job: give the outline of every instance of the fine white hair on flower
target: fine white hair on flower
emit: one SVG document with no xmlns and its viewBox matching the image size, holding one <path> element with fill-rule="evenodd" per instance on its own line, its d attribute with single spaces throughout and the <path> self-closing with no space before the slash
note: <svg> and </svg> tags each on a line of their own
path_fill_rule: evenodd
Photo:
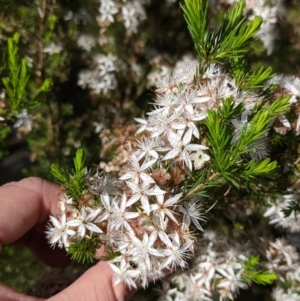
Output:
<svg viewBox="0 0 300 301">
<path fill-rule="evenodd" d="M 132 193 L 131 197 L 127 202 L 126 206 L 130 206 L 140 200 L 142 209 L 144 210 L 144 211 L 148 216 L 150 213 L 150 205 L 149 198 L 150 196 L 154 196 L 161 195 L 166 193 L 166 191 L 160 189 L 159 186 L 155 185 L 154 186 L 149 183 L 144 183 L 141 185 L 139 185 L 135 183 L 127 181 L 127 186 L 131 189 Z"/>
<path fill-rule="evenodd" d="M 201 213 L 201 205 L 199 202 L 195 201 L 191 201 L 189 202 L 184 202 L 183 206 L 180 206 L 179 209 L 180 212 L 183 213 L 183 227 L 188 229 L 192 222 L 200 231 L 203 231 L 203 229 L 199 222 L 200 221 L 205 221 L 204 217 Z"/>
<path fill-rule="evenodd" d="M 166 244 L 167 248 L 163 250 L 163 255 L 167 257 L 161 265 L 161 269 L 167 268 L 172 271 L 176 268 L 175 267 L 179 266 L 182 268 L 186 267 L 187 263 L 188 253 L 190 248 L 191 242 L 188 242 L 182 245 L 180 241 L 180 238 L 177 232 L 176 232 L 173 237 L 172 242 L 169 237 L 165 236 L 163 242 Z"/>
<path fill-rule="evenodd" d="M 113 223 L 111 223 L 111 230 L 121 230 L 123 233 L 123 229 L 126 228 L 126 230 L 130 233 L 133 231 L 131 226 L 130 225 L 130 220 L 138 218 L 140 214 L 139 212 L 131 212 L 126 210 L 127 201 L 127 197 L 125 193 L 123 193 L 122 198 L 120 201 L 115 201 L 113 204 L 113 208 L 111 216 Z"/>
<path fill-rule="evenodd" d="M 189 155 L 189 158 L 194 162 L 194 166 L 195 170 L 201 169 L 204 166 L 205 162 L 209 161 L 210 160 L 210 156 L 204 153 L 202 149 L 198 149 L 196 153 L 193 153 Z"/>
<path fill-rule="evenodd" d="M 231 120 L 231 122 L 235 128 L 235 133 L 231 141 L 232 144 L 236 144 L 237 141 L 240 136 L 240 132 L 246 127 L 246 128 L 250 126 L 250 123 L 248 123 L 248 115 L 251 113 L 248 111 L 244 111 L 242 114 L 240 119 L 238 119 L 236 118 Z"/>
<path fill-rule="evenodd" d="M 282 238 L 279 238 L 274 241 L 269 240 L 265 239 L 263 241 L 265 245 L 265 254 L 266 260 L 263 264 L 263 267 L 267 269 L 271 272 L 275 272 L 278 276 L 280 281 L 285 284 L 287 274 L 292 275 L 298 270 L 299 271 L 298 267 L 299 259 L 299 255 L 295 247 L 288 244 L 286 240 Z"/>
</svg>

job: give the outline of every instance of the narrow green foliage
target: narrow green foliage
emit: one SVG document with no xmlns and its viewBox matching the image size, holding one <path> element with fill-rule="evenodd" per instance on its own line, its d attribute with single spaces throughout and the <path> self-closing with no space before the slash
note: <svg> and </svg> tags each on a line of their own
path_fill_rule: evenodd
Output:
<svg viewBox="0 0 300 301">
<path fill-rule="evenodd" d="M 231 65 L 231 73 L 233 77 L 235 80 L 236 85 L 242 90 L 246 90 L 257 89 L 263 88 L 266 81 L 270 80 L 274 75 L 271 67 L 267 68 L 266 68 L 262 66 L 260 68 L 253 71 L 248 71 L 247 69 L 246 62 L 242 59 L 234 59 L 230 61 Z"/>
<path fill-rule="evenodd" d="M 251 121 L 241 130 L 240 136 L 233 150 L 232 155 L 234 157 L 238 157 L 244 153 L 248 153 L 251 149 L 247 148 L 250 144 L 255 142 L 264 137 L 265 134 L 267 133 L 269 124 L 273 121 L 273 118 L 284 113 L 288 110 L 290 106 L 289 102 L 290 96 L 286 96 L 275 100 L 272 104 L 266 103 L 253 117 Z"/>
<path fill-rule="evenodd" d="M 85 159 L 84 154 L 84 153 L 82 149 L 78 149 L 76 153 L 76 155 L 74 159 L 74 163 L 75 169 L 76 174 L 80 173 L 80 177 L 81 175 L 82 171 L 84 175 L 85 166 L 84 168 Z"/>
<path fill-rule="evenodd" d="M 24 110 L 26 113 L 26 110 L 35 107 L 41 103 L 41 96 L 39 99 L 39 93 L 48 91 L 50 86 L 48 80 L 44 83 L 36 97 L 32 99 L 29 94 L 30 88 L 29 73 L 27 67 L 27 60 L 25 59 L 20 60 L 19 55 L 19 49 L 18 45 L 20 36 L 17 32 L 12 37 L 7 39 L 7 54 L 4 56 L 3 61 L 0 67 L 0 71 L 5 73 L 7 76 L 1 79 L 4 86 L 6 95 L 5 102 L 5 106 L 1 106 L 0 111 L 1 120 L 0 127 L 0 144 L 1 146 L 0 159 L 7 153 L 6 150 L 9 143 L 9 135 L 12 124 L 16 122 L 16 117 Z M 34 84 L 32 89 L 35 89 Z"/>
<path fill-rule="evenodd" d="M 270 104 L 268 103 L 262 106 L 257 106 L 257 110 L 252 116 L 248 116 L 250 120 L 239 130 L 239 136 L 234 143 L 232 140 L 235 130 L 231 124 L 231 120 L 241 115 L 244 109 L 242 105 L 235 106 L 233 100 L 229 98 L 223 101 L 223 105 L 216 110 L 209 111 L 208 116 L 205 123 L 208 129 L 208 140 L 211 146 L 211 151 L 212 161 L 214 165 L 214 170 L 219 173 L 228 181 L 238 188 L 240 182 L 246 179 L 250 181 L 255 180 L 261 176 L 266 176 L 277 167 L 276 162 L 270 162 L 270 159 L 266 159 L 259 163 L 254 159 L 249 162 L 241 157 L 256 150 L 253 144 L 261 139 L 265 136 L 274 117 L 284 113 L 290 108 L 289 97 L 281 97 Z"/>
<path fill-rule="evenodd" d="M 243 90 L 247 90 L 254 89 L 263 88 L 266 81 L 271 79 L 274 75 L 272 71 L 272 68 L 270 67 L 266 69 L 263 67 L 260 68 L 260 69 L 253 71 L 247 74 L 247 79 L 246 83 L 242 84 L 241 84 L 240 88 Z"/>
<path fill-rule="evenodd" d="M 269 174 L 269 173 L 277 168 L 277 164 L 275 161 L 271 162 L 270 163 L 270 158 L 268 158 L 260 162 L 255 161 L 257 160 L 252 160 L 248 162 L 245 166 L 245 169 L 241 177 L 247 180 L 252 179 L 254 179 L 259 176 L 263 176 Z"/>
<path fill-rule="evenodd" d="M 71 244 L 70 249 L 69 247 L 68 252 L 71 255 L 71 259 L 75 260 L 80 263 L 84 264 L 85 263 L 93 263 L 93 262 L 96 258 L 96 250 L 101 246 L 98 238 L 88 238 L 84 237 L 83 239 L 79 240 L 77 240 Z"/>
<path fill-rule="evenodd" d="M 71 173 L 55 164 L 51 164 L 51 173 L 59 183 L 65 188 L 68 195 L 73 198 L 73 201 L 77 202 L 84 193 L 85 193 L 87 186 L 85 179 L 86 170 L 84 166 L 85 162 L 85 158 L 84 153 L 82 149 L 78 149 L 75 156 L 74 161 L 74 165 L 75 169 L 73 169 Z"/>
<path fill-rule="evenodd" d="M 260 95 L 264 96 L 263 95 L 267 96 L 274 95 L 274 93 L 278 90 L 279 86 L 278 84 L 274 84 L 274 83 L 268 86 L 268 87 L 263 89 L 263 91 L 261 91 Z"/>
<path fill-rule="evenodd" d="M 244 111 L 244 105 L 245 104 L 241 103 L 237 105 L 236 104 L 234 101 L 233 97 L 229 97 L 224 100 L 222 104 L 222 108 L 223 109 L 219 110 L 219 114 L 220 114 L 222 119 L 225 120 L 230 120 L 234 118 L 236 116 L 240 114 L 240 112 Z"/>
<path fill-rule="evenodd" d="M 224 151 L 230 147 L 230 143 L 233 135 L 232 134 L 231 128 L 228 123 L 224 123 L 220 117 L 217 111 L 211 110 L 208 114 L 206 121 L 206 124 L 209 130 L 208 139 L 212 147 L 212 152 L 216 160 L 215 163 L 219 168 L 217 169 L 223 170 L 222 165 L 223 159 L 228 155 Z"/>
<path fill-rule="evenodd" d="M 29 101 L 28 106 L 29 108 L 33 108 L 40 104 L 45 96 L 45 94 L 51 90 L 53 83 L 51 79 L 49 77 L 47 80 L 46 78 L 42 85 L 39 89 L 37 93 L 33 99 Z"/>
<path fill-rule="evenodd" d="M 2 159 L 7 153 L 7 140 L 11 131 L 10 127 L 6 126 L 2 128 L 1 127 L 0 134 L 0 159 Z"/>
<path fill-rule="evenodd" d="M 251 126 L 250 129 L 252 127 L 257 129 L 257 131 L 262 131 L 270 122 L 273 118 L 278 116 L 279 115 L 286 113 L 287 111 L 290 107 L 289 100 L 290 100 L 290 96 L 284 96 L 277 99 L 270 104 L 268 103 L 254 116 L 252 120 Z"/>
<path fill-rule="evenodd" d="M 248 21 L 244 15 L 245 8 L 246 4 L 244 0 L 238 2 L 229 14 L 226 15 L 222 25 L 217 32 L 213 31 L 212 29 L 208 29 L 208 1 L 200 0 L 185 0 L 183 5 L 181 6 L 184 13 L 184 17 L 186 21 L 192 38 L 195 44 L 196 49 L 201 60 L 201 67 L 208 62 L 219 62 L 224 59 L 232 59 L 240 57 L 247 51 L 247 46 L 252 38 L 258 31 L 263 20 L 259 17 L 255 17 L 252 21 Z"/>
<path fill-rule="evenodd" d="M 248 260 L 245 262 L 244 269 L 242 276 L 244 281 L 249 284 L 253 282 L 260 285 L 268 285 L 273 283 L 278 278 L 276 274 L 274 273 L 261 270 L 258 269 L 260 261 L 260 260 L 259 256 L 250 256 Z"/>
<path fill-rule="evenodd" d="M 17 32 L 13 37 L 8 39 L 7 46 L 8 57 L 7 62 L 8 76 L 3 78 L 2 79 L 8 98 L 8 102 L 10 106 L 8 109 L 9 110 L 8 114 L 14 114 L 15 112 L 19 112 L 23 109 L 30 109 L 35 107 L 40 104 L 45 93 L 51 89 L 52 83 L 51 79 L 46 79 L 38 90 L 37 94 L 32 98 L 28 97 L 29 79 L 29 74 L 27 64 L 27 59 L 23 58 L 20 62 L 19 55 L 19 50 L 18 45 L 20 36 Z"/>
<path fill-rule="evenodd" d="M 232 128 L 230 124 L 230 120 L 234 116 L 229 112 L 233 112 L 236 114 L 240 113 L 243 108 L 239 106 L 235 108 L 234 107 L 233 99 L 229 98 L 224 101 L 224 105 L 217 110 L 212 110 L 208 112 L 208 115 L 205 123 L 209 131 L 208 136 L 208 140 L 211 146 L 211 153 L 214 159 L 213 161 L 217 170 L 222 174 L 226 173 L 228 169 L 228 150 L 230 149 L 231 141 L 233 137 L 233 133 Z"/>
<path fill-rule="evenodd" d="M 20 35 L 17 32 L 13 37 L 8 39 L 8 66 L 9 76 L 2 79 L 2 81 L 5 87 L 8 98 L 9 103 L 12 111 L 16 111 L 20 109 L 24 108 L 24 104 L 26 97 L 26 93 L 27 95 L 26 89 L 28 82 L 29 78 L 27 70 L 27 60 L 23 58 L 19 64 L 18 49 L 19 51 L 18 44 Z"/>
<path fill-rule="evenodd" d="M 196 0 L 186 0 L 181 7 L 184 13 L 184 17 L 187 23 L 189 31 L 193 40 L 195 44 L 196 49 L 200 57 L 206 57 L 207 47 L 205 41 L 207 38 L 208 13 L 208 1 L 202 0 L 194 1 Z"/>
<path fill-rule="evenodd" d="M 47 18 L 46 31 L 44 33 L 44 39 L 48 44 L 52 39 L 53 41 L 54 35 L 54 30 L 56 25 L 58 21 L 58 17 L 52 14 L 53 15 L 50 15 L 48 19 Z"/>
</svg>

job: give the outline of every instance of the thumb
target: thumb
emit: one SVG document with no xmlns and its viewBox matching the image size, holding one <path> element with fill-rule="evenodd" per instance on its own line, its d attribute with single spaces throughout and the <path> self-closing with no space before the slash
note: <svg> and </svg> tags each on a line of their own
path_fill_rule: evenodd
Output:
<svg viewBox="0 0 300 301">
<path fill-rule="evenodd" d="M 135 294 L 136 290 L 134 289 L 129 289 L 124 283 L 120 283 L 114 286 L 114 276 L 113 272 L 107 263 L 101 261 L 87 271 L 78 279 L 72 284 L 64 290 L 56 295 L 46 300 L 49 301 L 123 301 L 128 300 Z"/>
</svg>

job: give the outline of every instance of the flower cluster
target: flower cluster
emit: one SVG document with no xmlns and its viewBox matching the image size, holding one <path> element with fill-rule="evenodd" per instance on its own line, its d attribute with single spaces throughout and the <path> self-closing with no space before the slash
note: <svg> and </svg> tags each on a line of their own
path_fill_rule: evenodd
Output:
<svg viewBox="0 0 300 301">
<path fill-rule="evenodd" d="M 119 172 L 119 179 L 112 180 L 108 175 L 96 173 L 87 175 L 88 189 L 80 200 L 75 200 L 62 193 L 60 205 L 60 212 L 57 217 L 51 217 L 52 226 L 49 226 L 47 234 L 52 245 L 58 244 L 68 249 L 75 241 L 87 238 L 96 238 L 108 253 L 119 254 L 114 256 L 110 263 L 117 276 L 117 282 L 122 281 L 133 287 L 138 279 L 144 287 L 149 281 L 163 277 L 164 271 L 173 270 L 178 266 L 186 268 L 188 258 L 195 252 L 196 240 L 192 233 L 196 229 L 202 231 L 201 221 L 205 220 L 201 212 L 202 205 L 199 197 L 191 197 L 192 193 L 184 191 L 185 183 L 193 178 L 192 173 L 203 169 L 210 159 L 207 146 L 203 135 L 205 128 L 203 123 L 209 111 L 221 105 L 222 99 L 232 96 L 238 105 L 242 101 L 249 112 L 254 105 L 256 100 L 253 96 L 239 90 L 230 76 L 214 65 L 207 69 L 200 84 L 193 87 L 194 76 L 196 69 L 196 62 L 190 62 L 173 75 L 161 80 L 157 85 L 157 93 L 153 110 L 149 112 L 147 119 L 135 118 L 140 124 L 136 134 L 136 140 L 131 142 L 131 151 L 127 152 L 127 162 Z M 242 286 L 239 279 L 240 264 L 234 263 L 235 268 L 225 269 L 226 261 L 220 263 L 225 270 L 219 269 L 224 278 L 218 285 L 227 297 L 233 296 L 237 288 Z M 208 291 L 216 270 L 211 266 L 207 266 L 209 259 L 203 259 L 209 253 L 200 255 L 199 260 L 207 262 L 198 267 L 209 274 L 194 279 Z M 232 120 L 232 131 L 236 126 L 236 121 Z"/>
<path fill-rule="evenodd" d="M 175 75 L 167 81 L 161 83 L 154 108 L 149 114 L 148 120 L 142 119 L 137 119 L 142 125 L 136 134 L 144 132 L 144 136 L 137 140 L 119 179 L 120 183 L 110 181 L 104 176 L 98 174 L 89 176 L 88 180 L 90 197 L 86 196 L 83 200 L 73 200 L 63 194 L 60 204 L 60 212 L 57 218 L 51 217 L 53 226 L 48 229 L 48 237 L 52 245 L 58 244 L 67 248 L 76 240 L 97 235 L 101 243 L 106 245 L 107 251 L 122 254 L 115 257 L 111 262 L 112 267 L 118 275 L 118 281 L 124 281 L 129 285 L 134 285 L 134 281 L 138 278 L 145 287 L 150 280 L 162 277 L 164 269 L 173 270 L 178 266 L 185 267 L 187 258 L 193 253 L 195 246 L 195 239 L 191 231 L 196 228 L 203 230 L 200 223 L 203 219 L 199 198 L 189 198 L 183 195 L 181 185 L 192 171 L 203 168 L 209 157 L 206 153 L 208 147 L 201 143 L 201 128 L 198 123 L 206 117 L 208 109 L 224 95 L 209 95 L 203 87 L 198 90 L 188 89 L 180 86 L 191 82 L 193 78 L 192 66 L 187 66 L 186 73 Z M 207 71 L 213 74 L 212 79 L 217 81 L 211 85 L 218 85 L 224 77 L 217 68 Z M 220 89 L 220 93 L 226 93 L 226 83 L 224 89 Z M 112 183 L 116 184 L 113 189 Z"/>
<path fill-rule="evenodd" d="M 195 201 L 191 207 L 182 203 L 182 193 L 172 195 L 159 188 L 145 171 L 148 167 L 134 165 L 138 162 L 132 161 L 132 170 L 124 177 L 130 177 L 126 183 L 129 189 L 124 189 L 123 194 L 119 190 L 120 183 L 116 180 L 98 175 L 88 176 L 89 191 L 80 202 L 80 209 L 76 209 L 73 200 L 62 193 L 60 204 L 60 214 L 56 217 L 51 217 L 52 226 L 48 229 L 47 233 L 50 243 L 68 249 L 75 240 L 81 240 L 85 237 L 92 238 L 96 235 L 101 244 L 105 245 L 107 251 L 120 254 L 110 261 L 112 268 L 118 276 L 117 281 L 123 281 L 130 286 L 135 286 L 135 282 L 138 278 L 142 285 L 146 286 L 149 280 L 160 278 L 164 275 L 162 271 L 164 268 L 173 270 L 177 266 L 185 267 L 187 258 L 193 252 L 195 239 L 189 229 L 192 223 L 201 228 L 199 221 L 203 219 L 199 212 Z M 181 216 L 173 211 L 177 206 Z M 143 183 L 133 182 L 134 178 L 137 182 L 146 179 Z M 96 198 L 100 198 L 97 203 Z"/>
<path fill-rule="evenodd" d="M 235 241 L 223 236 L 219 235 L 212 231 L 205 231 L 203 237 L 199 241 L 199 246 L 197 249 L 195 256 L 190 265 L 190 270 L 179 271 L 163 280 L 163 289 L 158 291 L 161 300 L 175 301 L 184 300 L 213 300 L 213 294 L 219 295 L 219 300 L 233 300 L 239 290 L 248 287 L 243 279 L 244 265 L 251 250 L 248 244 L 241 245 Z"/>
<path fill-rule="evenodd" d="M 282 239 L 276 239 L 274 242 L 270 241 L 265 241 L 266 259 L 265 266 L 268 270 L 276 272 L 279 277 L 279 281 L 273 291 L 272 296 L 276 301 L 283 300 L 282 298 L 293 301 L 294 300 L 299 300 L 300 271 L 299 266 L 299 254 L 293 246 L 287 244 L 286 240 Z"/>
<path fill-rule="evenodd" d="M 298 211 L 293 210 L 291 205 L 299 202 L 300 195 L 295 194 L 291 194 L 289 195 L 284 195 L 277 198 L 274 202 L 270 202 L 270 206 L 265 213 L 264 216 L 270 218 L 270 224 L 274 224 L 285 229 L 287 229 L 292 232 L 300 232 L 300 226 L 299 222 L 300 214 Z M 288 209 L 291 208 L 291 210 Z"/>
<path fill-rule="evenodd" d="M 275 300 L 283 300 L 280 298 L 284 296 L 289 300 L 299 300 L 299 255 L 293 246 L 287 244 L 284 239 L 276 239 L 275 241 L 263 240 L 255 242 L 238 243 L 238 241 L 218 234 L 212 231 L 206 231 L 200 241 L 195 256 L 191 262 L 188 270 L 179 271 L 165 278 L 162 283 L 162 289 L 158 289 L 159 300 L 165 301 L 194 300 L 215 300 L 216 296 L 220 300 L 233 300 L 240 289 L 246 289 L 249 283 L 244 279 L 247 277 L 247 257 L 254 252 L 259 252 L 263 259 L 261 266 L 269 271 L 274 272 L 278 275 L 279 281 L 274 289 L 272 294 Z"/>
<path fill-rule="evenodd" d="M 83 88 L 87 88 L 92 89 L 94 93 L 99 94 L 101 93 L 106 94 L 109 90 L 113 90 L 117 84 L 115 73 L 117 70 L 116 61 L 116 57 L 111 54 L 106 55 L 102 54 L 97 54 L 99 55 L 93 56 L 93 60 L 91 64 L 91 69 L 82 70 L 79 74 L 78 85 Z"/>
<path fill-rule="evenodd" d="M 147 18 L 144 7 L 149 1 L 130 1 L 104 0 L 99 3 L 98 14 L 94 15 L 89 15 L 84 18 L 90 23 L 94 23 L 90 20 L 93 16 L 98 26 L 99 35 L 83 34 L 79 35 L 77 41 L 77 45 L 86 52 L 82 57 L 82 61 L 86 61 L 86 68 L 79 72 L 77 84 L 84 89 L 89 88 L 93 93 L 105 95 L 116 88 L 118 84 L 116 76 L 116 72 L 139 74 L 139 66 L 132 61 L 128 61 L 120 55 L 118 57 L 118 51 L 116 51 L 116 42 L 114 37 L 108 29 L 113 23 L 121 21 L 123 24 L 128 35 L 137 33 L 137 29 L 140 23 Z M 72 18 L 83 19 L 83 16 L 77 15 L 70 17 Z"/>
<path fill-rule="evenodd" d="M 147 17 L 145 12 L 144 5 L 148 3 L 148 1 L 139 1 L 135 0 L 131 1 L 125 1 L 111 0 L 104 0 L 100 2 L 99 11 L 100 14 L 98 18 L 99 25 L 106 27 L 112 23 L 116 21 L 118 15 L 119 15 L 126 29 L 128 34 L 136 33 L 138 25 Z"/>
<path fill-rule="evenodd" d="M 287 272 L 295 271 L 297 269 L 296 265 L 299 261 L 299 255 L 295 248 L 287 243 L 285 239 L 276 239 L 274 242 L 265 240 L 266 259 L 265 266 L 268 270 L 276 272 L 276 273 L 281 281 L 284 281 Z"/>
</svg>

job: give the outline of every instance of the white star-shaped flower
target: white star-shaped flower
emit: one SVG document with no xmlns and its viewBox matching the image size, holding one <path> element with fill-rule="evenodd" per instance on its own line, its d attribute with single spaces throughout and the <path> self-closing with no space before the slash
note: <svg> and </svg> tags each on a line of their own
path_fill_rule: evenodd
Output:
<svg viewBox="0 0 300 301">
<path fill-rule="evenodd" d="M 73 237 L 76 233 L 74 230 L 70 229 L 70 225 L 66 218 L 66 214 L 63 213 L 58 219 L 52 216 L 50 216 L 50 221 L 52 224 L 52 226 L 49 225 L 46 232 L 47 239 L 49 240 L 50 245 L 54 247 L 57 243 L 60 248 L 64 246 L 67 250 L 70 244 L 69 241 L 69 237 Z"/>
<path fill-rule="evenodd" d="M 127 263 L 123 258 L 118 266 L 110 261 L 109 264 L 112 270 L 116 273 L 117 277 L 114 283 L 115 285 L 121 282 L 127 283 L 125 284 L 130 287 L 137 288 L 135 281 L 138 277 L 140 273 L 140 271 L 135 269 L 135 270 L 130 267 L 129 263 Z"/>
<path fill-rule="evenodd" d="M 95 209 L 95 210 L 88 207 L 82 207 L 79 214 L 78 218 L 68 221 L 69 226 L 76 227 L 77 227 L 77 234 L 79 238 L 83 238 L 85 235 L 87 230 L 88 230 L 92 233 L 103 233 L 103 231 L 95 224 L 95 220 L 102 209 L 100 208 Z"/>
<path fill-rule="evenodd" d="M 147 172 L 147 169 L 151 167 L 156 161 L 156 159 L 150 160 L 145 160 L 141 166 L 139 160 L 135 154 L 132 154 L 128 161 L 129 165 L 128 169 L 130 170 L 120 177 L 121 180 L 130 180 L 135 183 L 139 183 L 141 179 L 144 183 L 153 183 L 155 182 Z"/>
<path fill-rule="evenodd" d="M 175 205 L 179 202 L 182 195 L 182 193 L 181 193 L 179 194 L 178 194 L 165 200 L 165 195 L 156 195 L 157 203 L 151 205 L 151 211 L 156 211 L 161 217 L 163 221 L 166 215 L 177 224 L 179 223 L 174 215 L 175 211 L 173 210 Z"/>
<path fill-rule="evenodd" d="M 192 163 L 190 157 L 190 153 L 191 151 L 195 151 L 207 149 L 207 147 L 199 144 L 190 144 L 191 140 L 193 131 L 192 129 L 189 129 L 182 137 L 178 135 L 170 135 L 170 139 L 169 141 L 171 145 L 172 146 L 170 151 L 164 156 L 162 160 L 169 160 L 174 158 L 178 158 L 183 161 L 187 165 L 190 170 L 192 170 Z"/>
<path fill-rule="evenodd" d="M 130 206 L 140 200 L 142 207 L 147 215 L 149 215 L 150 211 L 149 196 L 155 196 L 160 195 L 165 193 L 166 192 L 162 190 L 156 185 L 150 188 L 150 183 L 144 183 L 141 185 L 131 182 L 126 182 L 128 186 L 132 191 L 132 195 L 130 199 L 128 201 L 126 205 L 126 207 Z"/>
</svg>

